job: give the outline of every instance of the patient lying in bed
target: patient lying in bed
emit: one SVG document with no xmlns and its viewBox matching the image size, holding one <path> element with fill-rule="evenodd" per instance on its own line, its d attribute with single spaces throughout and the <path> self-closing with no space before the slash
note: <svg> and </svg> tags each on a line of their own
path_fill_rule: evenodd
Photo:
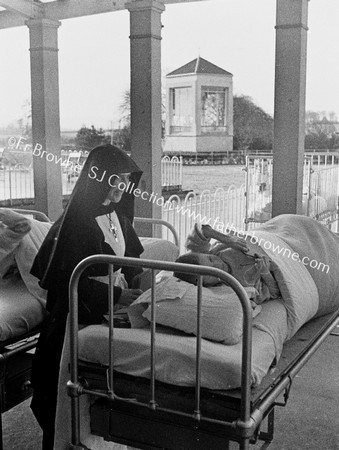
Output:
<svg viewBox="0 0 339 450">
<path fill-rule="evenodd" d="M 179 257 L 176 262 L 217 268 L 234 276 L 246 290 L 252 307 L 253 317 L 257 316 L 261 310 L 260 306 L 264 301 L 276 299 L 281 297 L 279 288 L 274 276 L 270 271 L 270 258 L 259 249 L 250 247 L 245 240 L 224 235 L 205 225 L 202 230 L 196 225 L 188 238 L 186 244 L 187 250 L 192 248 L 196 251 L 185 254 Z M 202 278 L 203 285 L 202 292 L 202 337 L 210 340 L 228 345 L 234 345 L 240 341 L 242 334 L 243 313 L 241 304 L 233 290 L 218 278 L 205 274 Z M 176 329 L 193 335 L 197 334 L 196 320 L 197 308 L 197 275 L 188 273 L 176 272 L 165 274 L 159 284 L 155 287 L 156 315 L 156 323 Z M 128 310 L 129 318 L 133 329 L 147 327 L 151 319 L 151 290 L 147 290 L 139 298 Z M 212 236 L 216 242 L 210 244 Z"/>
<path fill-rule="evenodd" d="M 245 287 L 254 287 L 257 292 L 256 302 L 261 303 L 267 300 L 281 297 L 278 285 L 270 268 L 271 261 L 265 253 L 259 247 L 255 247 L 244 239 L 222 234 L 205 224 L 201 228 L 196 224 L 193 231 L 188 237 L 186 243 L 186 248 L 193 251 L 179 257 L 176 262 L 209 266 L 220 269 L 232 275 Z M 203 286 L 214 286 L 220 283 L 218 279 L 208 276 L 204 276 L 203 281 Z M 179 273 L 174 275 L 189 282 L 196 283 L 196 276 L 188 274 Z M 215 240 L 211 244 L 211 238 Z"/>
<path fill-rule="evenodd" d="M 208 226 L 196 227 L 186 241 L 186 246 L 191 252 L 181 257 L 176 261 L 216 267 L 226 271 L 232 275 L 246 288 L 252 288 L 250 299 L 261 306 L 280 298 L 287 311 L 288 333 L 287 338 L 292 337 L 299 328 L 310 319 L 338 308 L 337 295 L 339 291 L 338 263 L 339 241 L 337 237 L 323 226 L 314 220 L 303 216 L 283 215 L 271 220 L 255 231 L 249 232 L 247 240 L 220 233 Z M 185 331 L 177 308 L 182 308 L 181 314 L 185 314 L 189 321 L 194 312 L 190 314 L 187 302 L 177 301 L 173 302 L 172 290 L 177 287 L 174 280 L 171 286 L 160 283 L 161 295 L 158 294 L 156 322 Z M 205 279 L 203 300 L 207 306 L 212 289 L 222 288 L 217 280 Z M 195 276 L 189 278 L 182 274 L 175 273 L 177 278 L 193 284 L 197 281 Z M 148 293 L 144 293 L 138 302 L 149 303 Z M 150 315 L 150 307 L 142 314 L 144 318 Z M 214 339 L 220 342 L 229 343 L 228 339 Z M 171 299 L 169 299 L 165 287 L 169 289 Z M 193 318 L 189 328 L 193 334 L 192 326 Z M 242 322 L 240 314 L 236 321 Z M 318 270 L 313 263 L 318 262 Z M 220 289 L 220 299 L 224 296 Z M 228 300 L 221 306 L 226 307 Z M 191 301 L 190 308 L 195 305 Z M 237 339 L 242 336 L 238 332 Z M 324 268 L 332 269 L 325 272 Z M 252 240 L 253 235 L 257 238 Z"/>
</svg>

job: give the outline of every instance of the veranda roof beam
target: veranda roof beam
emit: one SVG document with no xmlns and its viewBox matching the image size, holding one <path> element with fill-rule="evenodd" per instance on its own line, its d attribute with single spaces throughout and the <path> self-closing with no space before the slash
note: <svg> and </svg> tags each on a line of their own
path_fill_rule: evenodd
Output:
<svg viewBox="0 0 339 450">
<path fill-rule="evenodd" d="M 11 15 L 18 15 L 25 19 L 32 19 L 42 17 L 43 13 L 43 4 L 30 1 L 32 0 L 0 0 L 0 5 L 10 12 Z"/>
<path fill-rule="evenodd" d="M 25 25 L 26 18 L 32 18 L 43 17 L 47 19 L 59 21 L 61 20 L 91 15 L 104 13 L 126 9 L 126 3 L 132 3 L 128 0 L 75 0 L 57 0 L 46 3 L 38 3 L 25 0 L 8 0 L 6 1 L 0 0 L 0 6 L 6 7 L 7 11 L 0 12 L 0 29 L 16 27 Z M 165 4 L 186 3 L 207 0 L 160 0 Z M 41 14 L 38 16 L 26 15 L 31 11 Z M 18 4 L 16 9 L 13 5 Z"/>
</svg>

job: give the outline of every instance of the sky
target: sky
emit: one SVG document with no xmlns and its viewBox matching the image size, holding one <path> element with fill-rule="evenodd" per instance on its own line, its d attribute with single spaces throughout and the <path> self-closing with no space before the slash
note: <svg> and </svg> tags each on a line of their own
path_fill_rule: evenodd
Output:
<svg viewBox="0 0 339 450">
<path fill-rule="evenodd" d="M 166 9 L 162 16 L 162 71 L 164 75 L 194 59 L 199 55 L 233 74 L 234 94 L 248 96 L 268 113 L 273 114 L 274 94 L 275 30 L 276 0 L 210 0 L 190 3 L 166 5 Z M 129 14 L 126 10 L 88 17 L 64 20 L 59 30 L 59 67 L 61 128 L 74 130 L 86 125 L 107 128 L 117 125 L 121 114 L 119 107 L 122 103 L 124 91 L 129 90 Z M 334 112 L 339 116 L 339 0 L 309 0 L 309 19 L 306 98 L 306 110 Z M 0 30 L 0 126 L 15 122 L 25 115 L 24 105 L 30 98 L 29 36 L 27 26 L 10 29 Z"/>
</svg>

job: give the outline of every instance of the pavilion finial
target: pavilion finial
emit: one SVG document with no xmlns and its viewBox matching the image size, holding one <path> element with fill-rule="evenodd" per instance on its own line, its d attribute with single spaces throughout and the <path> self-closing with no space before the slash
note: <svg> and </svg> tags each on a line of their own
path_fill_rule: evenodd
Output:
<svg viewBox="0 0 339 450">
<path fill-rule="evenodd" d="M 200 59 L 200 47 L 198 51 L 198 56 L 196 60 L 195 72 L 199 71 L 198 70 Z"/>
</svg>

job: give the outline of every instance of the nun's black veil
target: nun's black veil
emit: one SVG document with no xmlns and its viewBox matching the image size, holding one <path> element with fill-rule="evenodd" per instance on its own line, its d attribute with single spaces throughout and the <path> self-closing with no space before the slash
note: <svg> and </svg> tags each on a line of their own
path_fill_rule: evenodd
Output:
<svg viewBox="0 0 339 450">
<path fill-rule="evenodd" d="M 133 160 L 122 150 L 114 146 L 107 144 L 108 145 L 98 146 L 91 151 L 85 163 L 79 178 L 75 186 L 65 211 L 64 220 L 67 220 L 75 215 L 80 214 L 84 217 L 95 217 L 115 210 L 120 211 L 133 223 L 134 213 L 134 196 L 125 192 L 120 202 L 116 204 L 112 203 L 108 206 L 102 205 L 108 194 L 116 178 L 115 175 L 122 173 L 131 173 L 130 181 L 131 185 L 135 182 L 135 187 L 138 185 L 142 172 Z"/>
<path fill-rule="evenodd" d="M 60 269 L 66 272 L 72 271 L 78 262 L 88 255 L 83 251 L 88 243 L 84 244 L 83 240 L 89 238 L 86 234 L 86 223 L 96 217 L 116 210 L 119 218 L 122 213 L 132 223 L 134 216 L 134 196 L 129 192 L 124 191 L 122 198 L 119 203 L 110 203 L 107 207 L 103 204 L 116 178 L 114 175 L 121 173 L 131 173 L 129 187 L 136 188 L 141 178 L 142 172 L 133 160 L 123 150 L 108 144 L 94 148 L 90 153 L 86 161 L 66 207 L 63 213 L 50 230 L 45 243 L 40 250 L 33 265 L 31 273 L 40 279 L 40 285 L 48 290 L 52 282 L 57 282 L 54 276 Z M 143 251 L 139 241 L 132 238 L 128 244 L 141 247 L 139 253 Z M 94 254 L 97 249 L 93 248 Z"/>
</svg>

